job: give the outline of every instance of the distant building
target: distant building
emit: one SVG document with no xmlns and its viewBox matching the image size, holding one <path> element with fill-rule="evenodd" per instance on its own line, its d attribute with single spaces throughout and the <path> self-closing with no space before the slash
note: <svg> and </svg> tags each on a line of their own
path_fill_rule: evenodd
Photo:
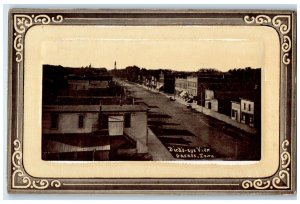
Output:
<svg viewBox="0 0 300 204">
<path fill-rule="evenodd" d="M 232 101 L 231 104 L 231 119 L 234 120 L 238 121 L 239 123 L 241 120 L 241 107 L 240 102 L 234 101 Z"/>
<path fill-rule="evenodd" d="M 254 127 L 254 101 L 252 101 L 248 99 L 243 99 L 242 97 L 241 102 L 241 122 L 249 125 L 250 126 Z"/>
<path fill-rule="evenodd" d="M 108 88 L 112 80 L 112 76 L 108 75 L 99 76 L 91 77 L 93 76 L 86 77 L 88 76 L 79 76 L 69 75 L 67 78 L 68 82 L 68 86 L 69 90 L 87 90 L 95 88 L 101 88 L 103 89 Z"/>
<path fill-rule="evenodd" d="M 151 80 L 150 84 L 151 88 L 154 88 L 154 90 L 157 86 L 157 78 L 155 76 L 151 76 Z"/>
<path fill-rule="evenodd" d="M 175 78 L 175 93 L 177 96 L 182 98 L 187 97 L 187 79 L 185 78 Z"/>
<path fill-rule="evenodd" d="M 242 69 L 240 70 L 234 70 L 230 72 L 224 73 L 200 73 L 198 76 L 198 88 L 197 90 L 198 94 L 197 101 L 198 99 L 198 104 L 204 107 L 228 116 L 235 120 L 249 125 L 250 126 L 260 128 L 260 120 L 261 114 L 260 105 L 261 99 L 260 95 L 261 93 L 260 88 L 261 84 L 260 69 Z M 243 100 L 242 102 L 241 97 Z"/>
<path fill-rule="evenodd" d="M 255 102 L 249 99 L 240 98 L 240 102 L 234 101 L 231 102 L 232 107 L 231 110 L 231 119 L 235 120 L 242 123 L 246 124 L 252 127 L 254 127 L 258 125 L 256 121 L 258 113 L 256 113 L 260 110 L 256 109 L 255 108 Z"/>
<path fill-rule="evenodd" d="M 215 111 L 216 112 L 220 111 L 219 110 L 219 101 L 216 99 L 211 99 L 211 110 Z"/>
<path fill-rule="evenodd" d="M 163 89 L 164 93 L 174 94 L 175 90 L 175 76 L 171 73 L 167 73 L 165 74 L 164 75 L 164 84 Z"/>
<path fill-rule="evenodd" d="M 205 107 L 205 100 L 206 102 L 205 95 L 205 90 L 214 90 L 212 91 L 219 90 L 224 84 L 223 75 L 222 75 L 218 73 L 214 74 L 206 73 L 202 73 L 198 75 L 197 88 L 197 104 L 201 106 Z M 215 96 L 214 98 L 216 98 Z"/>
<path fill-rule="evenodd" d="M 194 99 L 196 100 L 197 96 L 198 92 L 197 94 L 198 84 L 198 77 L 190 76 L 188 76 L 187 79 L 187 91 L 189 98 Z"/>
<path fill-rule="evenodd" d="M 211 109 L 211 102 L 214 98 L 214 91 L 206 89 L 205 92 L 205 108 L 210 109 Z"/>
<path fill-rule="evenodd" d="M 164 73 L 161 71 L 159 75 L 159 77 L 156 83 L 156 88 L 158 91 L 162 91 L 164 87 Z"/>
<path fill-rule="evenodd" d="M 218 107 L 219 103 L 218 105 L 218 101 L 214 96 L 214 91 L 210 90 L 207 90 L 206 88 L 205 93 L 205 108 L 210 109 L 214 111 L 218 112 L 218 108 L 219 109 Z"/>
</svg>

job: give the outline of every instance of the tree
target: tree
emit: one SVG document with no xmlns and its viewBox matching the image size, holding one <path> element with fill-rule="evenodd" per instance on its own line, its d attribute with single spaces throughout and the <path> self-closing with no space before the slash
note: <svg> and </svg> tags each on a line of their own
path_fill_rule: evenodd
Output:
<svg viewBox="0 0 300 204">
<path fill-rule="evenodd" d="M 198 70 L 198 73 L 212 73 L 210 74 L 216 73 L 220 73 L 222 72 L 214 68 L 202 68 Z"/>
<path fill-rule="evenodd" d="M 125 68 L 126 72 L 127 80 L 129 81 L 136 82 L 138 80 L 138 76 L 140 72 L 140 68 L 138 66 L 134 65 L 135 66 L 129 66 Z"/>
</svg>

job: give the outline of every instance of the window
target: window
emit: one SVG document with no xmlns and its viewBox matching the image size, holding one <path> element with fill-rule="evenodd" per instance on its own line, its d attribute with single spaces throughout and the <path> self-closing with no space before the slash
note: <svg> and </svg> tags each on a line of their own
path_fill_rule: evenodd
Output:
<svg viewBox="0 0 300 204">
<path fill-rule="evenodd" d="M 246 103 L 244 103 L 244 110 L 246 110 Z"/>
<path fill-rule="evenodd" d="M 131 125 L 131 114 L 129 113 L 125 113 L 124 118 L 124 126 L 125 128 L 129 128 Z"/>
<path fill-rule="evenodd" d="M 251 104 L 248 104 L 248 110 L 251 111 Z"/>
<path fill-rule="evenodd" d="M 53 113 L 52 115 L 51 113 L 51 128 L 54 129 L 58 129 L 58 114 L 57 113 Z"/>
<path fill-rule="evenodd" d="M 79 115 L 78 126 L 78 128 L 84 128 L 84 115 Z"/>
</svg>

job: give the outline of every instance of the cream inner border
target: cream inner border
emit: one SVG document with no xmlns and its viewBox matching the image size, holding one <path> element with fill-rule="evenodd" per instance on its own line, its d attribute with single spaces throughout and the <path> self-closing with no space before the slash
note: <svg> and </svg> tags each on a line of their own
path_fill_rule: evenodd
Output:
<svg viewBox="0 0 300 204">
<path fill-rule="evenodd" d="M 211 39 L 218 38 L 243 39 L 263 43 L 262 88 L 262 156 L 261 161 L 255 162 L 190 162 L 186 161 L 180 162 L 155 161 L 151 162 L 128 162 L 54 162 L 41 160 L 41 148 L 42 82 L 42 67 L 43 63 L 42 52 L 42 46 L 44 42 L 58 41 L 68 36 L 72 36 L 76 29 L 85 29 L 87 37 L 92 37 L 96 35 L 89 35 L 91 30 L 98 30 L 97 37 L 101 37 L 101 33 L 110 28 L 109 26 L 60 26 L 39 25 L 30 28 L 27 32 L 25 38 L 24 75 L 24 120 L 23 157 L 24 167 L 27 173 L 34 177 L 46 178 L 157 178 L 218 178 L 265 177 L 270 176 L 277 171 L 279 164 L 279 90 L 280 68 L 280 43 L 278 34 L 274 29 L 266 26 L 185 26 L 191 34 L 198 31 L 204 32 Z M 152 29 L 157 30 L 161 29 L 172 37 L 172 32 L 181 26 L 164 26 L 161 28 L 158 26 L 139 26 L 141 35 Z M 136 26 L 118 26 L 113 29 L 119 29 L 119 35 L 122 36 L 122 30 L 136 29 Z"/>
</svg>

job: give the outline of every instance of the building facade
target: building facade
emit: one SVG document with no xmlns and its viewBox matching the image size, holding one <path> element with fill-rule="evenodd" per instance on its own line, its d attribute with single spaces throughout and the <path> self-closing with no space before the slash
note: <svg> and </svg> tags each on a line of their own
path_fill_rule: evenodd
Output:
<svg viewBox="0 0 300 204">
<path fill-rule="evenodd" d="M 187 96 L 187 79 L 185 78 L 175 78 L 175 93 L 178 97 L 182 98 L 186 96 Z"/>
<path fill-rule="evenodd" d="M 210 109 L 212 109 L 212 101 L 214 98 L 214 91 L 206 89 L 205 92 L 205 108 Z"/>
<path fill-rule="evenodd" d="M 112 151 L 118 151 L 118 148 L 114 148 L 119 141 L 131 141 L 135 144 L 134 147 L 136 153 L 148 153 L 147 143 L 148 141 L 147 116 L 148 109 L 141 105 L 59 105 L 48 105 L 43 107 L 42 125 L 43 137 L 47 138 L 48 143 L 51 144 L 55 141 L 57 137 L 65 138 L 67 136 L 69 137 L 68 141 L 61 143 L 55 145 L 61 147 L 56 149 L 57 153 L 64 153 L 67 148 L 69 152 L 76 152 L 91 151 L 97 149 L 97 158 L 100 160 L 109 160 L 109 156 Z M 84 149 L 79 147 L 82 142 L 83 144 L 96 139 L 94 138 L 98 138 L 96 146 Z M 71 142 L 72 138 L 81 138 L 81 143 L 76 145 L 72 146 L 65 144 Z M 50 151 L 54 151 L 52 147 Z"/>
<path fill-rule="evenodd" d="M 241 102 L 241 122 L 247 124 L 252 127 L 254 127 L 254 101 L 252 101 L 248 99 L 243 99 L 242 97 Z"/>
<path fill-rule="evenodd" d="M 96 89 L 96 88 L 100 89 L 104 89 L 109 88 L 109 86 L 112 80 L 112 76 L 107 75 L 91 77 L 92 76 L 86 77 L 88 76 L 76 76 L 70 75 L 67 77 L 68 85 L 68 89 L 71 90 L 83 90 Z"/>
<path fill-rule="evenodd" d="M 255 107 L 255 102 L 249 99 L 240 98 L 240 102 L 232 101 L 231 104 L 232 105 L 231 112 L 231 119 L 248 125 L 252 127 L 253 127 L 257 126 L 257 122 L 255 121 L 257 113 L 256 113 L 258 110 L 256 112 Z"/>
<path fill-rule="evenodd" d="M 232 101 L 231 104 L 231 119 L 234 120 L 238 121 L 239 123 L 241 120 L 240 121 L 241 117 L 241 107 L 240 102 Z"/>
<path fill-rule="evenodd" d="M 161 91 L 163 91 L 164 85 L 164 73 L 161 71 L 159 75 L 159 78 L 157 79 L 156 86 L 156 90 Z"/>
<path fill-rule="evenodd" d="M 198 82 L 198 77 L 190 76 L 188 76 L 187 79 L 187 91 L 189 98 L 194 99 L 196 100 L 197 96 Z"/>
</svg>

